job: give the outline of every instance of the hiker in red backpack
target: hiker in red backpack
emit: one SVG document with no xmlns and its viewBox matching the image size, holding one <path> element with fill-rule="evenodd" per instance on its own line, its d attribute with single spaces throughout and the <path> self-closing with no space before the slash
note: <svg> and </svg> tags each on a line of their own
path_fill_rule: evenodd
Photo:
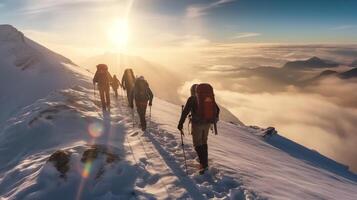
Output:
<svg viewBox="0 0 357 200">
<path fill-rule="evenodd" d="M 135 101 L 135 103 L 138 114 L 140 118 L 141 126 L 142 130 L 145 131 L 146 129 L 146 117 L 145 119 L 146 113 L 147 105 L 152 106 L 153 96 L 153 94 L 150 88 L 148 82 L 144 79 L 143 75 L 135 80 L 135 84 L 132 93 L 132 97 L 133 95 L 132 101 L 136 100 Z M 133 101 L 129 104 L 133 105 Z"/>
<path fill-rule="evenodd" d="M 111 85 L 113 90 L 115 94 L 115 97 L 118 98 L 118 91 L 119 85 L 121 85 L 119 80 L 117 79 L 116 75 L 114 75 L 112 81 Z"/>
<path fill-rule="evenodd" d="M 109 93 L 110 89 L 110 85 L 112 81 L 112 78 L 109 72 L 108 73 L 108 69 L 107 65 L 103 64 L 99 64 L 98 66 L 97 64 L 97 70 L 94 76 L 93 81 L 94 86 L 97 82 L 98 86 L 98 88 L 102 105 L 102 109 L 105 111 L 106 110 L 110 111 L 110 97 Z"/>
<path fill-rule="evenodd" d="M 134 87 L 135 82 L 135 78 L 134 73 L 132 69 L 125 69 L 122 79 L 122 87 L 127 93 L 127 98 L 129 103 L 129 107 L 133 108 L 133 104 L 130 103 L 133 102 L 132 95 L 132 91 Z"/>
<path fill-rule="evenodd" d="M 212 86 L 208 84 L 194 84 L 191 88 L 191 95 L 188 99 L 184 108 L 182 112 L 178 127 L 182 134 L 183 125 L 185 121 L 188 114 L 191 113 L 191 132 L 193 140 L 193 144 L 198 156 L 200 165 L 199 172 L 202 175 L 208 168 L 208 144 L 207 146 L 208 135 L 211 125 L 217 123 L 219 116 L 220 109 L 219 108 L 215 101 L 213 90 Z"/>
</svg>

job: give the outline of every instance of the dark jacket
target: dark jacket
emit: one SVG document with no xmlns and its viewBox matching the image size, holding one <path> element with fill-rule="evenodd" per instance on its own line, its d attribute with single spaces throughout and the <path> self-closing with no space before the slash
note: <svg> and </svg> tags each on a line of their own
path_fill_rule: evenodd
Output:
<svg viewBox="0 0 357 200">
<path fill-rule="evenodd" d="M 191 113 L 192 121 L 190 121 L 194 124 L 201 124 L 206 122 L 202 122 L 202 121 L 198 115 L 197 112 L 197 101 L 195 96 L 190 96 L 187 101 L 182 112 L 181 117 L 179 123 L 179 125 L 183 125 L 186 119 L 188 114 Z M 216 106 L 217 108 L 217 119 L 218 119 L 220 111 L 220 109 L 217 104 Z"/>
<path fill-rule="evenodd" d="M 143 88 L 144 91 L 140 91 L 140 89 L 136 83 L 138 82 L 138 80 L 134 81 L 136 82 L 133 88 L 132 93 L 133 99 L 132 97 L 131 101 L 135 100 L 136 103 L 139 104 L 137 103 L 147 104 L 147 101 L 149 101 L 149 105 L 152 105 L 153 98 L 154 96 L 151 89 L 150 89 L 149 85 L 146 80 L 140 80 L 145 82 L 145 86 Z M 130 102 L 130 105 L 133 105 L 133 102 Z"/>
<path fill-rule="evenodd" d="M 100 89 L 104 89 L 109 88 L 110 85 L 112 81 L 112 77 L 108 71 L 97 71 L 95 74 L 94 78 L 93 79 L 93 83 L 98 83 L 98 88 Z"/>
</svg>

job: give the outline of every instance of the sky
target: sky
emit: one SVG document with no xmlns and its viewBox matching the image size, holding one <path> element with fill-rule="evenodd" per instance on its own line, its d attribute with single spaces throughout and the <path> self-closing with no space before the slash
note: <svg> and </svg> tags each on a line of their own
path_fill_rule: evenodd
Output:
<svg viewBox="0 0 357 200">
<path fill-rule="evenodd" d="M 191 53 L 197 48 L 218 43 L 280 43 L 319 44 L 323 43 L 346 44 L 357 43 L 357 1 L 351 0 L 316 0 L 312 1 L 304 0 L 297 1 L 275 0 L 265 1 L 255 0 L 148 0 L 8 0 L 0 0 L 0 23 L 13 25 L 22 31 L 28 36 L 65 55 L 79 61 L 89 56 L 118 49 L 117 45 L 113 44 L 112 32 L 108 34 L 119 19 L 124 19 L 128 21 L 127 40 L 124 50 L 134 54 L 152 56 L 166 54 L 169 58 L 171 54 L 180 54 L 187 51 Z"/>
</svg>

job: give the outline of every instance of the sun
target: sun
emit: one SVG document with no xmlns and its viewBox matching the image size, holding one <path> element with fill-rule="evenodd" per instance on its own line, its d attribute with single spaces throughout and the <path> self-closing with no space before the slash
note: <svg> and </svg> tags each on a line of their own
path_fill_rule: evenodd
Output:
<svg viewBox="0 0 357 200">
<path fill-rule="evenodd" d="M 126 19 L 118 19 L 116 20 L 115 20 L 109 29 L 108 34 L 108 36 L 110 40 L 114 45 L 114 46 L 120 50 L 122 50 L 127 46 L 129 38 L 129 27 L 128 20 Z"/>
</svg>

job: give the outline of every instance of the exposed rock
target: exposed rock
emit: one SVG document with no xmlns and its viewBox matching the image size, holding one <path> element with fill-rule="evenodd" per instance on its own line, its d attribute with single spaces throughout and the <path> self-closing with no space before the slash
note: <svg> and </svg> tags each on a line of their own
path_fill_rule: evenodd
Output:
<svg viewBox="0 0 357 200">
<path fill-rule="evenodd" d="M 106 156 L 106 161 L 107 163 L 111 163 L 115 162 L 119 160 L 119 156 L 115 154 L 108 148 L 104 146 L 100 145 L 92 145 L 86 150 L 84 152 L 81 159 L 81 163 L 82 161 L 83 163 L 95 160 L 99 155 L 100 154 L 102 154 Z"/>
<path fill-rule="evenodd" d="M 67 173 L 69 169 L 70 153 L 67 152 L 63 150 L 59 150 L 57 151 L 51 155 L 48 161 L 53 163 L 53 164 L 57 170 L 61 173 L 60 177 L 65 178 L 66 176 L 66 171 Z"/>
</svg>

